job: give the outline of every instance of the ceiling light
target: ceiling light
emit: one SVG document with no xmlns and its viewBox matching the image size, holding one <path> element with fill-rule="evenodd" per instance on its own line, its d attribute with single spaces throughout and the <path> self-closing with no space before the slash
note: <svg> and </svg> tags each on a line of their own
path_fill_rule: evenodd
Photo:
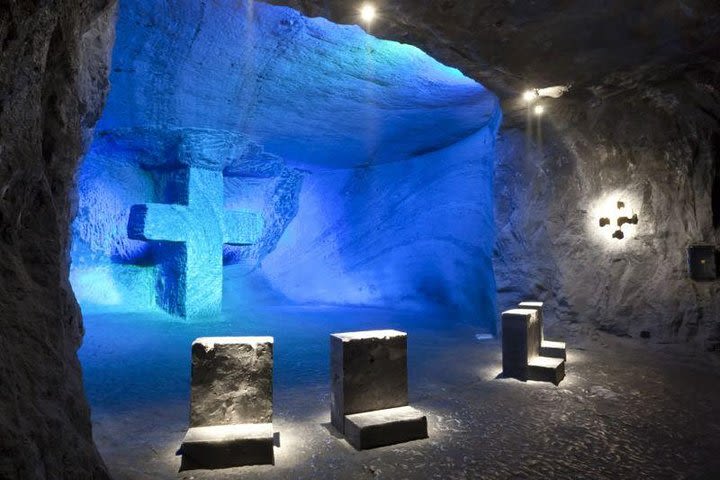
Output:
<svg viewBox="0 0 720 480">
<path fill-rule="evenodd" d="M 372 22 L 375 18 L 377 13 L 375 6 L 371 4 L 366 3 L 361 7 L 360 14 L 361 17 L 364 22 L 368 23 Z"/>
<path fill-rule="evenodd" d="M 543 114 L 545 110 L 543 106 L 541 105 L 536 105 L 534 109 L 534 114 L 538 116 L 539 116 Z"/>
</svg>

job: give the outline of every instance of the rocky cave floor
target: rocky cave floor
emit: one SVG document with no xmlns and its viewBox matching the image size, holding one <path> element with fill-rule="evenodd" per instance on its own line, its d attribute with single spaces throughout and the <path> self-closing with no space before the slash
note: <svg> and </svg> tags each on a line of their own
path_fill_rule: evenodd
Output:
<svg viewBox="0 0 720 480">
<path fill-rule="evenodd" d="M 441 315 L 419 322 L 417 313 L 372 310 L 308 309 L 249 311 L 246 318 L 207 324 L 178 324 L 159 317 L 128 315 L 86 315 L 87 338 L 81 351 L 87 392 L 92 405 L 94 433 L 98 447 L 115 479 L 338 479 L 385 479 L 552 478 L 556 479 L 645 478 L 720 478 L 720 371 L 716 357 L 695 356 L 668 346 L 658 346 L 597 334 L 591 339 L 570 339 L 566 379 L 559 386 L 501 378 L 501 351 L 497 340 L 478 340 L 470 326 L 438 327 Z M 180 458 L 176 454 L 188 423 L 190 341 L 200 335 L 275 335 L 275 431 L 280 433 L 274 466 L 245 467 L 218 471 L 179 471 Z M 409 332 L 410 403 L 428 413 L 430 439 L 361 452 L 354 450 L 329 427 L 328 333 L 381 327 L 399 328 Z"/>
</svg>

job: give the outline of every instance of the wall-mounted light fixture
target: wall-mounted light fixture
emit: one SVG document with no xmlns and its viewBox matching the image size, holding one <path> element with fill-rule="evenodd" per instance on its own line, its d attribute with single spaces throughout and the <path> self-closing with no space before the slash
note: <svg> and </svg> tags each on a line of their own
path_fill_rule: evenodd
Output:
<svg viewBox="0 0 720 480">
<path fill-rule="evenodd" d="M 620 240 L 625 239 L 625 234 L 621 228 L 625 225 L 637 225 L 639 221 L 638 216 L 635 212 L 630 216 L 626 215 L 626 207 L 625 202 L 621 201 L 616 202 L 617 212 L 612 212 L 612 214 L 617 214 L 615 221 L 617 228 L 612 234 L 612 238 Z M 599 225 L 601 229 L 612 224 L 612 222 L 610 217 L 606 216 L 599 219 Z"/>
<path fill-rule="evenodd" d="M 693 244 L 688 247 L 688 260 L 689 274 L 691 279 L 697 281 L 713 281 L 717 279 L 717 264 L 716 251 L 714 246 L 709 244 Z"/>
<path fill-rule="evenodd" d="M 525 102 L 530 103 L 534 102 L 538 97 L 537 90 L 533 89 L 529 90 L 528 90 L 523 93 L 522 97 Z"/>
</svg>

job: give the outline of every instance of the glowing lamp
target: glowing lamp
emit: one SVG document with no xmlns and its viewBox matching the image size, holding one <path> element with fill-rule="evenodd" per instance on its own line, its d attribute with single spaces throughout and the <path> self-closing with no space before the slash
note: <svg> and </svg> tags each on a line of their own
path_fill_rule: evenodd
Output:
<svg viewBox="0 0 720 480">
<path fill-rule="evenodd" d="M 534 113 L 536 116 L 540 116 L 545 112 L 545 108 L 542 105 L 538 105 L 534 107 Z"/>
<path fill-rule="evenodd" d="M 533 90 L 528 90 L 523 93 L 522 97 L 525 102 L 530 103 L 534 101 L 536 99 L 537 95 L 535 91 Z"/>
<path fill-rule="evenodd" d="M 375 18 L 377 13 L 375 6 L 371 4 L 365 4 L 361 7 L 360 14 L 361 18 L 364 22 L 368 23 L 372 22 Z"/>
</svg>

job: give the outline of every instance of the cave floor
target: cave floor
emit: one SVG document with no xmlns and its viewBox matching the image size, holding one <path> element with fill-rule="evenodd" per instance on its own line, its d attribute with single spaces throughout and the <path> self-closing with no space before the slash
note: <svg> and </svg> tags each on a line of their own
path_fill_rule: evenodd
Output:
<svg viewBox="0 0 720 480">
<path fill-rule="evenodd" d="M 559 386 L 501 378 L 501 351 L 497 340 L 478 340 L 472 327 L 460 325 L 448 327 L 439 314 L 430 319 L 416 313 L 375 310 L 309 309 L 273 309 L 247 313 L 244 319 L 208 324 L 178 324 L 163 319 L 133 315 L 86 315 L 87 336 L 80 353 L 93 414 L 94 437 L 115 480 L 134 479 L 359 479 L 382 478 L 390 479 L 549 478 L 557 479 L 646 478 L 720 478 L 720 372 L 709 363 L 698 367 L 663 350 L 642 347 L 630 341 L 601 336 L 591 340 L 570 340 L 566 378 Z M 279 435 L 275 466 L 246 467 L 217 471 L 178 472 L 180 460 L 176 453 L 186 429 L 188 418 L 190 341 L 197 336 L 272 334 L 275 336 L 274 428 Z M 409 332 L 410 404 L 427 412 L 430 438 L 401 445 L 356 452 L 329 427 L 328 333 L 381 327 L 400 328 Z"/>
</svg>

